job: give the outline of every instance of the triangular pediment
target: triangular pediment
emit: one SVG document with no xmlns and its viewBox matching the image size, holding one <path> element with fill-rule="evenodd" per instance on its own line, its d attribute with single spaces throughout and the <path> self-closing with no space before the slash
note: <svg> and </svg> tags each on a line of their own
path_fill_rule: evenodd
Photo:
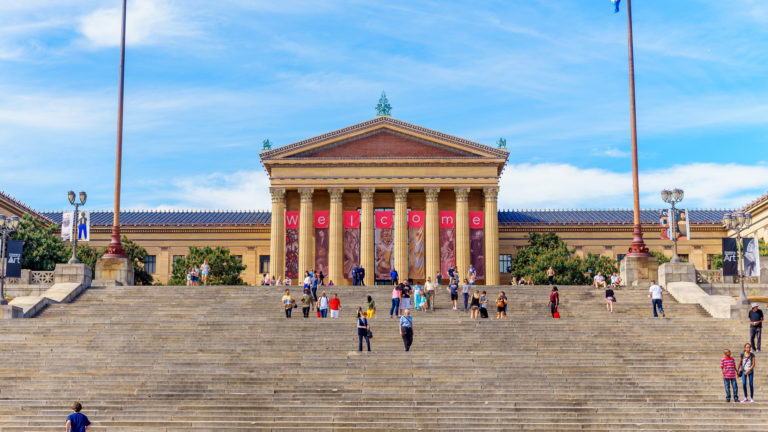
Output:
<svg viewBox="0 0 768 432">
<path fill-rule="evenodd" d="M 492 147 L 387 117 L 379 117 L 371 120 L 291 144 L 262 152 L 260 156 L 264 165 L 281 160 L 314 159 L 356 159 L 379 158 L 398 159 L 402 158 L 439 159 L 461 158 L 466 159 L 485 159 L 505 162 L 508 155 L 506 150 Z"/>
</svg>

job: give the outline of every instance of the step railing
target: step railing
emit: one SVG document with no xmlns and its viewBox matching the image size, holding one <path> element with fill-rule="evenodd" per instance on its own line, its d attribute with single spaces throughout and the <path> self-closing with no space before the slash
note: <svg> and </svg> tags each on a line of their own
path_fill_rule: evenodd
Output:
<svg viewBox="0 0 768 432">
<path fill-rule="evenodd" d="M 6 278 L 6 283 L 10 286 L 30 285 L 41 286 L 46 286 L 51 287 L 54 283 L 54 271 L 36 271 L 23 269 L 20 278 Z"/>
</svg>

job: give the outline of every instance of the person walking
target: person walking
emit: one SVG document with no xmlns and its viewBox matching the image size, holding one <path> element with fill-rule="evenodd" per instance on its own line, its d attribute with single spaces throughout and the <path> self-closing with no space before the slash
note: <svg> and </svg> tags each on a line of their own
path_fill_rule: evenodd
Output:
<svg viewBox="0 0 768 432">
<path fill-rule="evenodd" d="M 457 310 L 458 292 L 459 286 L 455 279 L 451 278 L 448 286 L 447 291 L 449 292 L 452 306 L 452 310 Z"/>
<path fill-rule="evenodd" d="M 400 287 L 397 284 L 392 291 L 392 300 L 390 312 L 390 319 L 394 316 L 399 316 L 401 294 L 402 294 Z"/>
<path fill-rule="evenodd" d="M 547 271 L 547 277 L 548 283 L 549 285 L 553 285 L 554 278 L 555 274 L 554 268 L 550 266 Z"/>
<path fill-rule="evenodd" d="M 358 268 L 358 281 L 360 286 L 365 286 L 364 280 L 365 274 L 365 270 L 362 266 Z"/>
<path fill-rule="evenodd" d="M 296 302 L 294 298 L 290 294 L 290 290 L 286 288 L 284 296 L 282 296 L 282 303 L 284 307 L 285 311 L 286 318 L 291 318 L 291 314 Z"/>
<path fill-rule="evenodd" d="M 479 290 L 475 290 L 475 291 L 472 297 L 470 307 L 471 305 L 471 318 L 474 319 L 478 319 L 480 304 L 480 300 L 481 298 Z"/>
<path fill-rule="evenodd" d="M 483 318 L 487 318 L 489 317 L 487 307 L 488 300 L 486 291 L 483 291 L 481 295 L 480 302 L 480 317 Z"/>
<path fill-rule="evenodd" d="M 338 318 L 339 316 L 339 312 L 341 308 L 340 300 L 337 293 L 334 293 L 332 298 L 331 298 L 329 302 L 330 312 L 331 318 Z"/>
<path fill-rule="evenodd" d="M 424 303 L 427 301 L 423 295 L 423 289 L 421 285 L 417 284 L 414 287 L 414 308 L 417 310 L 423 310 L 422 307 L 422 299 L 424 299 Z"/>
<path fill-rule="evenodd" d="M 305 277 L 303 281 L 304 287 L 305 288 L 311 288 L 311 277 L 310 277 L 308 272 L 305 272 Z"/>
<path fill-rule="evenodd" d="M 207 282 L 209 273 L 210 271 L 210 267 L 208 263 L 207 264 L 207 259 L 204 259 L 204 261 L 201 267 L 202 281 L 204 286 L 207 286 Z"/>
<path fill-rule="evenodd" d="M 398 274 L 397 270 L 393 268 L 390 273 L 390 275 L 392 282 L 393 285 L 397 285 L 399 284 L 398 279 Z"/>
<path fill-rule="evenodd" d="M 726 402 L 731 402 L 731 387 L 733 390 L 733 402 L 739 402 L 738 397 L 738 387 L 736 378 L 737 376 L 735 361 L 732 357 L 729 349 L 723 350 L 724 356 L 721 360 L 720 366 L 722 371 L 726 395 Z"/>
<path fill-rule="evenodd" d="M 501 292 L 500 292 L 496 300 L 497 312 L 497 320 L 503 319 L 506 318 L 505 310 L 507 302 L 503 291 Z"/>
<path fill-rule="evenodd" d="M 74 402 L 71 408 L 74 412 L 67 417 L 66 424 L 66 432 L 84 432 L 91 429 L 91 423 L 87 416 L 81 413 L 82 408 L 82 404 L 79 402 Z"/>
<path fill-rule="evenodd" d="M 370 353 L 371 350 L 369 333 L 370 329 L 366 316 L 362 311 L 362 307 L 358 307 L 357 316 L 357 330 L 359 341 L 359 347 L 358 351 L 361 352 L 363 351 L 363 339 L 366 341 L 367 349 Z"/>
<path fill-rule="evenodd" d="M 357 286 L 358 284 L 358 268 L 356 264 L 354 264 L 351 270 L 352 278 L 353 282 L 353 286 Z"/>
<path fill-rule="evenodd" d="M 470 265 L 467 274 L 467 278 L 469 281 L 470 286 L 475 284 L 476 276 L 476 272 L 475 268 L 471 263 Z"/>
<path fill-rule="evenodd" d="M 613 289 L 609 286 L 608 286 L 605 291 L 606 309 L 610 312 L 608 313 L 613 313 L 613 304 L 615 301 L 615 295 Z"/>
<path fill-rule="evenodd" d="M 304 318 L 308 318 L 310 310 L 314 307 L 315 302 L 308 288 L 305 288 L 302 296 L 300 300 L 302 307 L 302 311 Z"/>
<path fill-rule="evenodd" d="M 404 315 L 400 317 L 400 335 L 402 338 L 404 343 L 405 351 L 408 352 L 413 342 L 414 335 L 413 326 L 413 320 L 411 315 L 410 310 L 406 310 Z"/>
<path fill-rule="evenodd" d="M 375 301 L 373 300 L 372 296 L 368 295 L 367 298 L 367 309 L 366 314 L 369 319 L 374 317 L 376 309 L 375 305 Z"/>
<path fill-rule="evenodd" d="M 319 284 L 319 279 L 315 273 L 310 279 L 311 289 L 314 298 L 317 299 L 317 291 Z"/>
<path fill-rule="evenodd" d="M 652 300 L 653 313 L 655 318 L 658 318 L 657 308 L 659 313 L 661 313 L 662 317 L 666 317 L 662 306 L 663 296 L 662 288 L 657 284 L 655 280 L 651 280 L 651 286 L 649 289 L 649 296 Z"/>
<path fill-rule="evenodd" d="M 465 278 L 463 281 L 462 288 L 463 304 L 464 308 L 464 312 L 468 312 L 468 305 L 470 294 L 470 286 L 467 280 Z"/>
<path fill-rule="evenodd" d="M 442 277 L 442 275 L 439 271 L 436 275 L 435 280 L 436 285 L 441 285 Z"/>
<path fill-rule="evenodd" d="M 316 306 L 317 309 L 320 314 L 320 318 L 326 318 L 329 304 L 329 300 L 327 296 L 325 291 L 321 291 L 321 296 L 317 299 Z"/>
<path fill-rule="evenodd" d="M 426 296 L 426 303 L 427 307 L 430 311 L 434 311 L 435 296 L 436 290 L 436 285 L 431 282 L 430 278 L 427 278 L 427 280 L 425 283 L 424 288 Z"/>
<path fill-rule="evenodd" d="M 559 300 L 559 294 L 557 286 L 553 286 L 549 299 L 549 305 L 552 316 L 554 318 L 556 313 L 558 313 Z"/>
<path fill-rule="evenodd" d="M 759 353 L 761 346 L 761 337 L 762 323 L 764 318 L 762 310 L 759 309 L 758 303 L 751 303 L 751 309 L 748 314 L 748 316 L 750 323 L 750 342 L 755 352 Z"/>
<path fill-rule="evenodd" d="M 503 319 L 506 319 L 507 317 L 508 299 L 504 291 L 500 291 L 500 295 L 503 299 L 504 300 Z"/>
<path fill-rule="evenodd" d="M 753 352 L 751 352 L 752 346 L 748 342 L 744 347 L 744 351 L 740 357 L 740 363 L 738 371 L 738 375 L 742 377 L 742 383 L 745 399 L 741 403 L 749 403 L 754 402 L 753 397 L 754 397 L 753 380 L 756 358 Z M 749 383 L 749 394 L 747 391 L 747 383 Z"/>
<path fill-rule="evenodd" d="M 407 281 L 401 285 L 400 283 L 401 290 L 400 313 L 401 316 L 405 310 L 410 310 L 412 305 L 411 304 L 411 288 Z"/>
<path fill-rule="evenodd" d="M 321 286 L 325 286 L 325 276 L 323 272 L 318 270 L 317 275 L 319 281 L 319 285 Z"/>
</svg>

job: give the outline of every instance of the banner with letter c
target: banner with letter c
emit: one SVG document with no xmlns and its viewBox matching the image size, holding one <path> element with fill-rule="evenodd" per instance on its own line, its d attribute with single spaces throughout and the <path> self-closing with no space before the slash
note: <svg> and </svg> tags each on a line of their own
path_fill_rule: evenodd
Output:
<svg viewBox="0 0 768 432">
<path fill-rule="evenodd" d="M 374 232 L 375 242 L 375 268 L 374 270 L 375 278 L 381 280 L 391 280 L 390 272 L 394 264 L 394 244 L 393 221 L 393 211 L 376 211 L 374 215 L 375 228 Z"/>
</svg>

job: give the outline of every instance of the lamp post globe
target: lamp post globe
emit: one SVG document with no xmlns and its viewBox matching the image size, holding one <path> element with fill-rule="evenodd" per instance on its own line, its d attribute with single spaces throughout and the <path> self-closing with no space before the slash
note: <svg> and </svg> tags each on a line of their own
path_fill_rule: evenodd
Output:
<svg viewBox="0 0 768 432">
<path fill-rule="evenodd" d="M 68 199 L 70 203 L 70 204 L 74 205 L 75 203 L 75 192 L 71 190 L 69 190 L 67 196 L 68 194 Z"/>
<path fill-rule="evenodd" d="M 9 221 L 9 225 L 10 231 L 15 231 L 17 230 L 20 223 L 20 220 L 18 216 L 12 216 Z"/>
<path fill-rule="evenodd" d="M 661 196 L 664 202 L 668 203 L 670 202 L 671 192 L 671 191 L 665 189 L 661 191 Z"/>
<path fill-rule="evenodd" d="M 79 194 L 80 204 L 83 205 L 85 204 L 87 199 L 87 195 L 85 191 L 80 191 Z"/>
<path fill-rule="evenodd" d="M 678 202 L 682 201 L 684 196 L 684 192 L 682 189 L 676 188 L 672 191 L 672 193 L 676 202 Z"/>
</svg>

